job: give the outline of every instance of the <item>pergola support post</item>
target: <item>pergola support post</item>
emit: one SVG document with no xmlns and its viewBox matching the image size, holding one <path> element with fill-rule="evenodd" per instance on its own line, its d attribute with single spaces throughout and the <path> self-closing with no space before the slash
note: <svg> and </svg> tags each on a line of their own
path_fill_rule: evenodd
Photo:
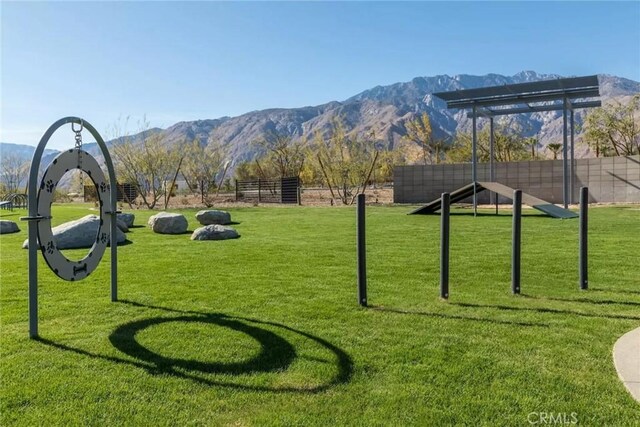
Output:
<svg viewBox="0 0 640 427">
<path fill-rule="evenodd" d="M 472 170 L 473 192 L 473 204 L 474 216 L 478 215 L 477 214 L 477 187 L 476 189 L 477 181 L 477 131 L 476 127 L 477 117 L 477 110 L 476 106 L 473 106 L 473 110 L 472 123 L 473 127 L 472 136 Z"/>
<path fill-rule="evenodd" d="M 575 132 L 574 119 L 574 111 L 572 107 L 570 110 L 570 174 L 570 190 L 569 203 L 574 205 L 575 201 L 575 153 L 574 136 Z"/>
<path fill-rule="evenodd" d="M 495 143 L 494 138 L 494 117 L 489 117 L 490 125 L 490 153 L 489 178 L 491 182 L 495 182 L 495 154 L 494 147 Z M 498 194 L 494 193 L 495 192 L 490 192 L 491 198 L 493 199 L 489 203 L 495 203 L 496 215 L 498 214 Z"/>
</svg>

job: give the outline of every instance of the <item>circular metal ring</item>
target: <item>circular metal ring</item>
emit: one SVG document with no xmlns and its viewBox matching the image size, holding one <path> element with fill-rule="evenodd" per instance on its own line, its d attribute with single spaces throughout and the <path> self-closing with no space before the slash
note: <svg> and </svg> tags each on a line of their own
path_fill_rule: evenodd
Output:
<svg viewBox="0 0 640 427">
<path fill-rule="evenodd" d="M 110 240 L 110 233 L 111 215 L 107 214 L 108 206 L 102 201 L 111 189 L 102 170 L 95 159 L 85 151 L 78 149 L 70 149 L 58 155 L 48 167 L 43 175 L 37 197 L 38 215 L 44 217 L 51 217 L 51 206 L 55 190 L 59 181 L 65 173 L 73 169 L 79 169 L 86 173 L 94 183 L 100 208 L 100 224 L 92 247 L 85 257 L 78 261 L 69 260 L 59 250 L 54 239 L 51 224 L 51 219 L 43 219 L 38 222 L 38 241 L 45 260 L 52 271 L 59 277 L 68 281 L 75 281 L 83 279 L 93 272 L 98 265 Z"/>
</svg>

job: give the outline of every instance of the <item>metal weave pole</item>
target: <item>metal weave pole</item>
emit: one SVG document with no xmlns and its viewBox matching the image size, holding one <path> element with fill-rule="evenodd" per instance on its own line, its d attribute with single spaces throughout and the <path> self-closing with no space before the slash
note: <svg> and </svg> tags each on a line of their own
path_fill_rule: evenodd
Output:
<svg viewBox="0 0 640 427">
<path fill-rule="evenodd" d="M 580 215 L 579 238 L 579 286 L 581 290 L 588 290 L 588 187 L 580 187 Z"/>
<path fill-rule="evenodd" d="M 449 259 L 450 215 L 450 193 L 442 193 L 441 198 L 441 232 L 440 255 L 440 297 L 447 300 L 449 296 Z"/>
<path fill-rule="evenodd" d="M 521 218 L 522 196 L 522 190 L 514 190 L 513 197 L 513 210 L 512 219 L 513 223 L 512 228 L 512 294 L 520 294 L 521 263 Z"/>
<path fill-rule="evenodd" d="M 366 247 L 365 234 L 366 230 L 365 225 L 365 195 L 361 193 L 357 195 L 357 202 L 356 217 L 357 227 L 357 271 L 358 293 L 358 303 L 365 308 L 367 305 L 367 288 L 366 265 Z"/>
</svg>

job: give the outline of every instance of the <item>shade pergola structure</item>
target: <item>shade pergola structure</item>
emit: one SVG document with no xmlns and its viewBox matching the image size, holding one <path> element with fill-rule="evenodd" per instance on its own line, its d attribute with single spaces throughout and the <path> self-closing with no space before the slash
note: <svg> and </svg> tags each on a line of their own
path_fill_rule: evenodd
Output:
<svg viewBox="0 0 640 427">
<path fill-rule="evenodd" d="M 474 215 L 477 211 L 478 180 L 477 175 L 477 117 L 488 117 L 490 124 L 490 182 L 495 182 L 494 127 L 494 117 L 515 114 L 552 111 L 562 111 L 563 117 L 563 204 L 565 210 L 572 201 L 574 190 L 574 110 L 601 106 L 599 94 L 599 82 L 596 75 L 579 77 L 566 78 L 454 91 L 434 93 L 435 96 L 445 101 L 449 109 L 467 109 L 467 116 L 472 118 L 472 170 Z M 568 127 L 570 127 L 570 145 L 568 141 Z M 569 157 L 571 161 L 569 170 Z"/>
</svg>

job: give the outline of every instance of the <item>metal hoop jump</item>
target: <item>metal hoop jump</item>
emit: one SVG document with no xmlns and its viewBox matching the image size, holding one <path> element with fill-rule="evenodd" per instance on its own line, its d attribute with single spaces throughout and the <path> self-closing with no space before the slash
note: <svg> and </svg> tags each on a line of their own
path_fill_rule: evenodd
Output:
<svg viewBox="0 0 640 427">
<path fill-rule="evenodd" d="M 115 172 L 107 147 L 101 136 L 91 124 L 78 117 L 65 117 L 52 124 L 43 135 L 34 153 L 30 167 L 28 189 L 28 216 L 22 219 L 28 221 L 29 263 L 29 334 L 32 339 L 38 336 L 38 294 L 37 251 L 41 249 L 46 262 L 56 275 L 66 280 L 80 280 L 92 272 L 100 261 L 110 234 L 111 258 L 111 301 L 117 301 L 117 237 L 116 233 L 117 191 Z M 87 256 L 78 262 L 68 260 L 55 247 L 51 229 L 51 203 L 55 187 L 64 173 L 78 167 L 89 175 L 98 189 L 101 223 L 95 242 Z M 38 173 L 44 150 L 54 131 L 68 123 L 72 123 L 72 130 L 76 135 L 76 148 L 63 153 L 55 159 L 53 164 L 47 168 L 40 186 L 38 184 Z M 109 177 L 108 185 L 101 169 L 93 157 L 80 149 L 81 139 L 79 134 L 85 128 L 94 138 L 103 154 Z M 108 206 L 103 198 L 109 192 Z M 76 129 L 76 124 L 81 126 Z"/>
<path fill-rule="evenodd" d="M 42 254 L 50 269 L 59 277 L 68 281 L 82 280 L 94 271 L 101 259 L 107 246 L 111 221 L 111 216 L 107 214 L 108 210 L 103 200 L 110 188 L 105 179 L 104 173 L 94 158 L 86 152 L 75 148 L 62 153 L 54 159 L 45 172 L 41 182 L 38 194 L 38 214 L 43 217 L 38 223 L 38 240 Z M 90 177 L 96 187 L 100 210 L 100 225 L 93 245 L 87 255 L 79 261 L 72 261 L 65 257 L 56 246 L 51 227 L 51 206 L 55 189 L 59 181 L 65 173 L 73 169 L 80 169 Z"/>
</svg>

